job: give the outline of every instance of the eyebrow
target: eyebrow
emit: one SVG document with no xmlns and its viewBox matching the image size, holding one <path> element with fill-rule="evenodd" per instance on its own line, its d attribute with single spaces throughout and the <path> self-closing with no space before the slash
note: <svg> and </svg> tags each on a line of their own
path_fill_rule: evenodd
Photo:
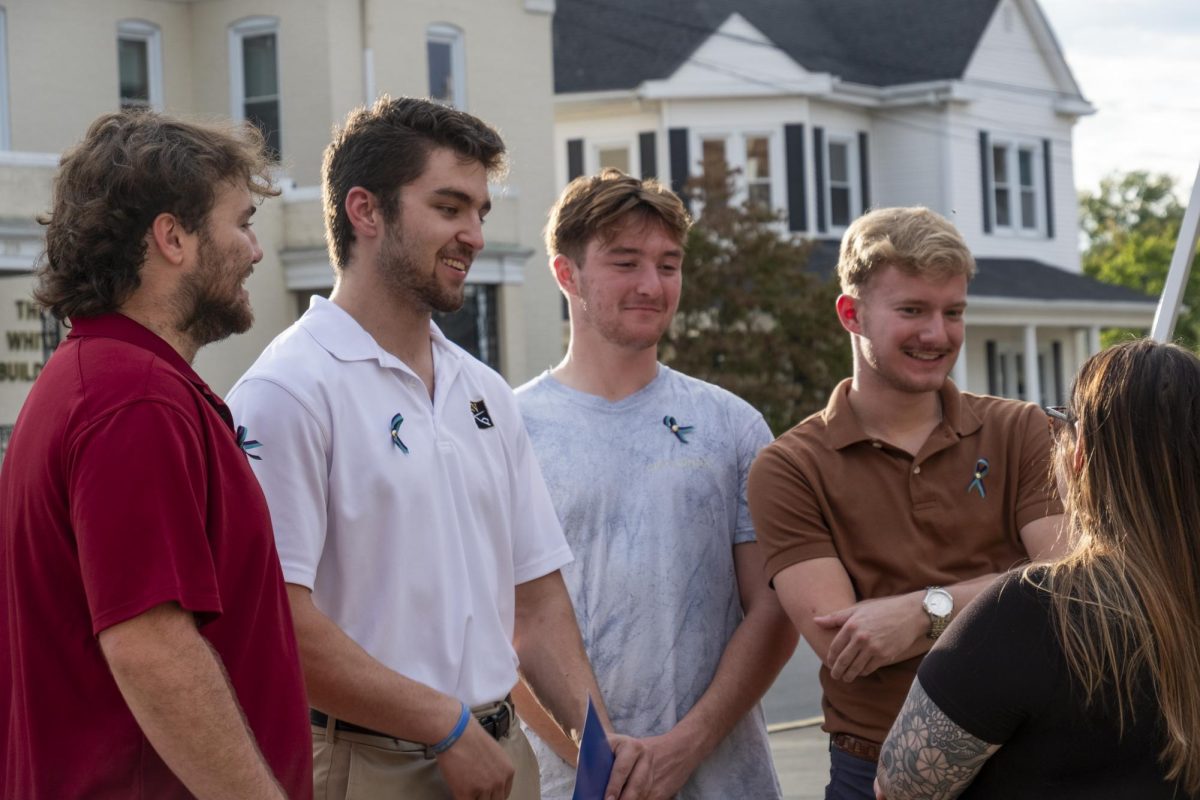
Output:
<svg viewBox="0 0 1200 800">
<path fill-rule="evenodd" d="M 455 189 L 446 187 L 434 190 L 434 195 L 453 199 L 467 206 L 473 205 L 475 201 L 471 195 L 465 192 Z M 490 198 L 484 201 L 480 206 L 480 215 L 488 213 L 492 209 L 492 204 Z"/>
<path fill-rule="evenodd" d="M 614 247 L 607 250 L 608 255 L 639 255 L 643 253 L 642 249 L 635 247 Z M 664 256 L 684 257 L 682 249 L 673 249 L 663 253 Z"/>
</svg>

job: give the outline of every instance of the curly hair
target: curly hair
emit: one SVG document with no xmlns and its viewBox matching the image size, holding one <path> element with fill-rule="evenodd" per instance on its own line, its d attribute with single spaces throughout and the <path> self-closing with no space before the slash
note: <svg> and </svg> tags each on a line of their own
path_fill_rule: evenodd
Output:
<svg viewBox="0 0 1200 800">
<path fill-rule="evenodd" d="M 57 318 L 88 317 L 116 311 L 137 289 L 148 246 L 147 234 L 155 218 L 164 212 L 174 215 L 189 233 L 203 228 L 221 182 L 245 183 L 251 192 L 261 197 L 278 195 L 269 177 L 270 162 L 261 133 L 252 125 L 185 122 L 153 111 L 138 109 L 105 114 L 94 121 L 81 141 L 63 154 L 53 185 L 52 210 L 37 220 L 46 227 L 46 255 L 36 270 L 35 301 Z"/>
<path fill-rule="evenodd" d="M 615 234 L 626 221 L 633 219 L 657 222 L 682 245 L 692 224 L 692 220 L 679 197 L 655 179 L 640 180 L 613 168 L 606 168 L 599 175 L 578 177 L 567 186 L 551 210 L 544 234 L 547 251 L 551 256 L 562 253 L 581 265 L 588 242 L 599 236 L 603 241 Z"/>
<path fill-rule="evenodd" d="M 323 154 L 323 199 L 326 230 L 334 266 L 343 270 L 347 265 L 355 235 L 345 209 L 345 199 L 353 187 L 365 188 L 378 198 L 385 221 L 394 222 L 399 210 L 399 189 L 419 178 L 425 170 L 430 152 L 435 148 L 449 148 L 464 160 L 482 163 L 490 178 L 498 176 L 505 170 L 505 146 L 499 134 L 490 126 L 470 114 L 420 98 L 404 97 L 393 99 L 384 94 L 370 107 L 360 107 L 352 111 Z"/>
<path fill-rule="evenodd" d="M 938 280 L 961 275 L 970 280 L 975 274 L 975 261 L 960 233 L 948 220 L 927 208 L 921 207 L 879 208 L 856 219 L 845 232 L 841 244 L 837 273 L 844 294 L 860 296 L 872 276 L 886 266 L 892 266 L 907 274 Z"/>
</svg>

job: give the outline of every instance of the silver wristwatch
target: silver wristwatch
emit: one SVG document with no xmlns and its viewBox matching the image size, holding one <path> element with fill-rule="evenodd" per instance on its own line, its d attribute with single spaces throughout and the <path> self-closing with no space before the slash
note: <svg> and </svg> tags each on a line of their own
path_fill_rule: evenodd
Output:
<svg viewBox="0 0 1200 800">
<path fill-rule="evenodd" d="M 935 586 L 927 587 L 922 606 L 930 621 L 930 627 L 927 637 L 935 641 L 945 630 L 949 622 L 954 603 L 952 595 L 944 588 Z"/>
</svg>

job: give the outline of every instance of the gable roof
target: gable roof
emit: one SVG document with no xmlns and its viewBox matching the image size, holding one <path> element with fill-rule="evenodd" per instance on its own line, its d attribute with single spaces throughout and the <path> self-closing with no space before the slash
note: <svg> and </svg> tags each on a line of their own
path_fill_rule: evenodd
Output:
<svg viewBox="0 0 1200 800">
<path fill-rule="evenodd" d="M 555 93 L 629 90 L 645 81 L 669 78 L 733 13 L 737 12 L 809 72 L 829 73 L 846 81 L 882 87 L 910 83 L 961 78 L 1000 0 L 654 0 L 558 0 L 553 22 Z"/>
</svg>

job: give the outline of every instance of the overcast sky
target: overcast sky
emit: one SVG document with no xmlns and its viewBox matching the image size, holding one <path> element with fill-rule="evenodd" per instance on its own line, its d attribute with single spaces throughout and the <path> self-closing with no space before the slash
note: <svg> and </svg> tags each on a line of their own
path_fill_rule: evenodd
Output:
<svg viewBox="0 0 1200 800">
<path fill-rule="evenodd" d="M 1112 171 L 1142 169 L 1173 174 L 1178 182 L 1182 199 L 1186 202 L 1200 162 L 1200 0 L 1038 0 L 1052 26 L 1083 94 L 1097 109 L 1097 113 L 1080 119 L 1074 131 L 1075 182 L 1079 191 L 1097 189 L 1101 177 Z"/>
</svg>

